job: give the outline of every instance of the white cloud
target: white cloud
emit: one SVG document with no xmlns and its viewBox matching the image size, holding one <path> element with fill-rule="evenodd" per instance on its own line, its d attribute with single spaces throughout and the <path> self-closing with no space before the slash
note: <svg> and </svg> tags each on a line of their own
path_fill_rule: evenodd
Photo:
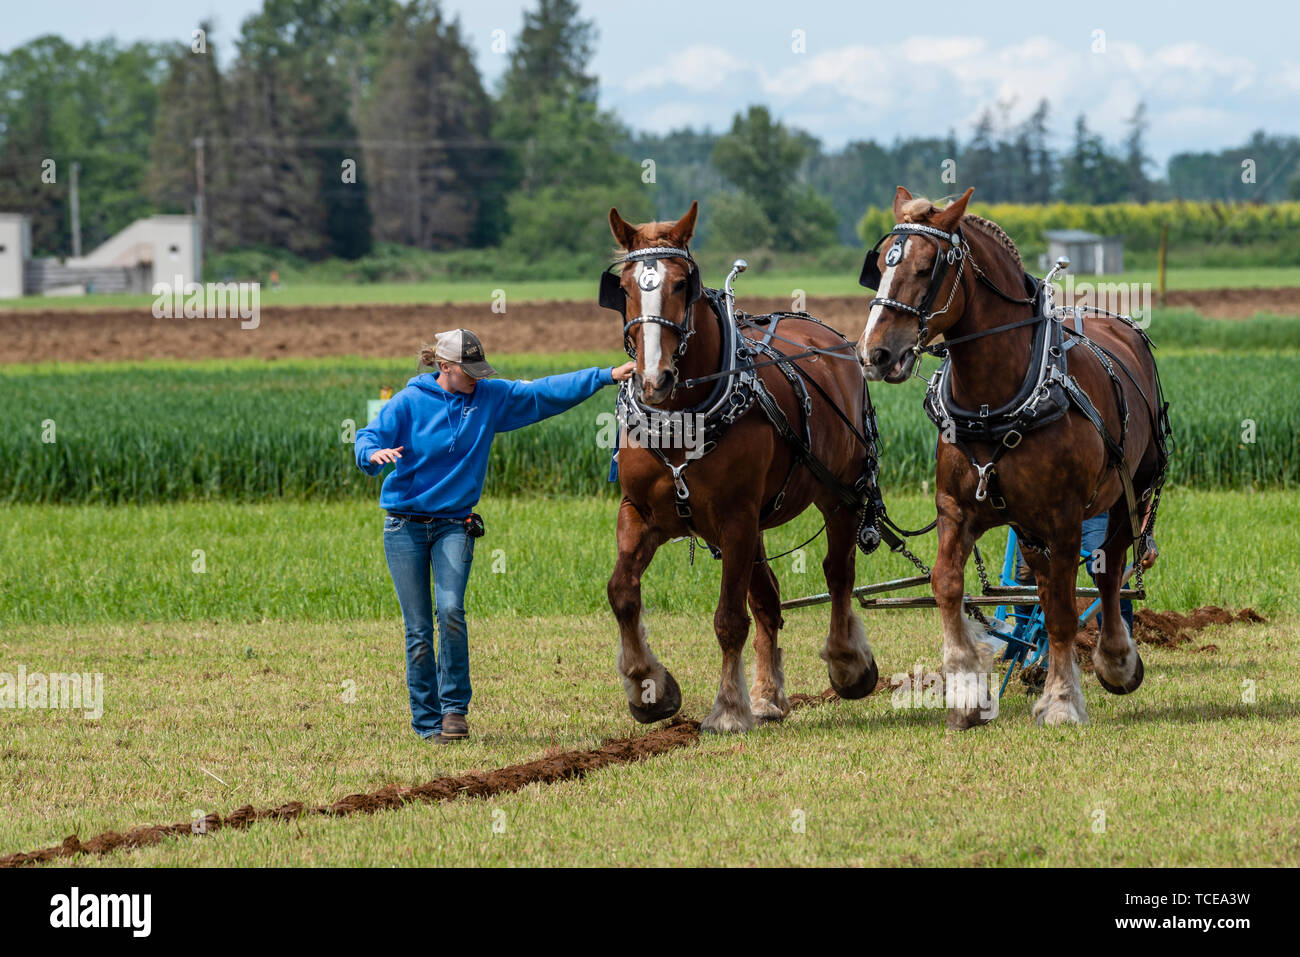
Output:
<svg viewBox="0 0 1300 957">
<path fill-rule="evenodd" d="M 695 45 L 675 53 L 664 62 L 636 73 L 622 82 L 622 87 L 630 93 L 634 93 L 675 84 L 694 90 L 703 91 L 715 90 L 723 86 L 731 75 L 742 71 L 746 68 L 744 63 L 722 47 L 703 45 Z"/>
<path fill-rule="evenodd" d="M 1300 63 L 1289 60 L 1261 64 L 1226 54 L 1203 42 L 1144 45 L 1112 38 L 1105 53 L 1092 53 L 1089 36 L 1070 46 L 1044 36 L 1030 36 L 998 47 L 979 37 L 915 35 L 891 44 L 851 44 L 785 59 L 779 69 L 765 59 L 742 57 L 718 45 L 697 45 L 672 55 L 660 66 L 641 70 L 609 89 L 632 126 L 660 131 L 690 125 L 725 129 L 736 111 L 753 102 L 766 102 L 783 121 L 818 135 L 832 150 L 853 139 L 891 140 L 898 136 L 944 135 L 952 128 L 963 141 L 985 108 L 1012 124 L 1020 122 L 1046 97 L 1051 106 L 1050 124 L 1057 139 L 1068 140 L 1075 116 L 1083 112 L 1091 126 L 1113 142 L 1126 133 L 1126 122 L 1139 102 L 1145 102 L 1151 124 L 1150 147 L 1161 159 L 1176 150 L 1222 148 L 1244 129 L 1277 128 L 1280 107 L 1293 107 L 1300 88 Z"/>
</svg>

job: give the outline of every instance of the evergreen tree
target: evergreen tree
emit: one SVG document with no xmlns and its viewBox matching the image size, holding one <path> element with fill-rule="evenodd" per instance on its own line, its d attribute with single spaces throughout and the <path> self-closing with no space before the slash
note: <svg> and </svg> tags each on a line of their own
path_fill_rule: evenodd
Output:
<svg viewBox="0 0 1300 957">
<path fill-rule="evenodd" d="M 1124 164 L 1129 195 L 1130 199 L 1139 203 L 1151 201 L 1152 195 L 1151 184 L 1146 175 L 1146 169 L 1152 162 L 1145 153 L 1144 140 L 1148 124 L 1145 103 L 1139 101 L 1132 116 L 1128 121 L 1129 133 L 1125 141 L 1125 153 Z"/>
<path fill-rule="evenodd" d="M 366 142 L 365 163 L 376 240 L 434 249 L 481 245 L 496 238 L 490 231 L 500 220 L 502 199 L 496 187 L 502 171 L 499 151 L 486 135 L 492 124 L 492 107 L 457 21 L 446 21 L 437 3 L 418 0 L 405 9 L 387 35 L 381 66 L 366 96 L 358 124 Z"/>
</svg>

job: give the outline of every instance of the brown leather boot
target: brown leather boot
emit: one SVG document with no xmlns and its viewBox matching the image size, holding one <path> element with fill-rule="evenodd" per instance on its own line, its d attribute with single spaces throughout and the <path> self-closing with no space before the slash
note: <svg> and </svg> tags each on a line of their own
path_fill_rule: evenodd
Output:
<svg viewBox="0 0 1300 957">
<path fill-rule="evenodd" d="M 441 737 L 446 741 L 458 741 L 469 737 L 469 729 L 466 716 L 453 713 L 447 713 L 443 715 Z"/>
</svg>

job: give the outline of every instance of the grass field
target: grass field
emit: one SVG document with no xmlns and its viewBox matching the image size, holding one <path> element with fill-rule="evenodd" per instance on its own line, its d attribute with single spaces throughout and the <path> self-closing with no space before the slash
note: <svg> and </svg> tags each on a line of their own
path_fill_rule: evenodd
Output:
<svg viewBox="0 0 1300 957">
<path fill-rule="evenodd" d="M 613 555 L 611 505 L 586 499 L 486 500 L 488 524 L 469 591 L 475 738 L 463 747 L 435 749 L 410 733 L 401 657 L 401 623 L 382 562 L 378 509 L 360 504 L 243 506 L 216 503 L 143 508 L 16 506 L 0 512 L 0 658 L 6 670 L 100 672 L 105 681 L 104 716 L 95 721 L 67 711 L 2 711 L 0 853 L 58 843 L 64 837 L 287 801 L 328 802 L 348 794 L 528 760 L 551 748 L 585 748 L 635 732 L 613 670 L 616 637 L 602 596 Z M 994 725 L 959 737 L 944 732 L 942 712 L 895 708 L 888 694 L 796 712 L 785 724 L 738 739 L 712 739 L 639 765 L 609 768 L 580 780 L 499 797 L 295 825 L 266 823 L 102 858 L 103 864 L 810 864 L 1300 864 L 1300 812 L 1291 797 L 1300 783 L 1300 603 L 1292 587 L 1300 530 L 1292 521 L 1300 496 L 1290 492 L 1224 493 L 1171 490 L 1161 513 L 1162 558 L 1150 582 L 1154 608 L 1254 604 L 1271 617 L 1268 625 L 1218 627 L 1201 634 L 1219 653 L 1145 648 L 1148 682 L 1130 698 L 1112 698 L 1085 675 L 1092 725 L 1083 729 L 1034 729 L 1023 694 L 1011 690 Z M 645 579 L 651 642 L 682 683 L 687 717 L 703 717 L 716 689 L 718 656 L 710 622 L 719 566 L 700 551 L 692 568 L 681 544 L 665 546 Z M 939 665 L 940 644 L 934 612 L 876 612 L 866 622 L 884 675 Z M 790 611 L 783 637 L 790 691 L 818 692 L 827 682 L 816 653 L 824 639 L 825 608 Z M 798 573 L 793 556 L 776 563 L 786 597 L 821 590 L 819 539 Z M 878 580 L 906 570 L 893 555 L 859 559 L 859 580 Z M 770 545 L 794 545 L 817 525 L 808 516 L 768 536 Z M 915 494 L 894 503 L 899 520 L 919 519 L 929 502 Z M 192 571 L 193 547 L 206 547 L 207 572 Z M 1241 700 L 1247 680 L 1257 689 L 1253 704 Z M 797 811 L 807 820 L 803 834 L 791 829 Z M 494 573 L 491 550 L 500 549 L 505 563 Z"/>
<path fill-rule="evenodd" d="M 421 282 L 284 284 L 278 291 L 265 286 L 261 291 L 261 305 L 339 305 L 369 303 L 468 303 L 492 301 L 496 290 L 504 290 L 510 302 L 541 301 L 595 301 L 597 276 L 580 279 L 520 281 L 456 280 Z M 1300 267 L 1206 268 L 1169 269 L 1166 287 L 1171 290 L 1300 286 Z M 808 296 L 861 296 L 856 269 L 839 274 L 802 274 L 778 272 L 747 272 L 740 286 L 746 296 L 788 297 L 794 289 L 803 289 Z M 28 296 L 0 301 L 0 309 L 138 307 L 151 305 L 155 298 L 150 295 L 93 294 L 80 297 Z M 1113 276 L 1084 277 L 1088 282 L 1156 283 L 1156 272 L 1147 268 Z M 705 275 L 705 283 L 720 287 L 726 275 L 720 270 L 717 275 Z"/>
<path fill-rule="evenodd" d="M 152 848 L 85 861 L 92 865 L 676 865 L 801 864 L 1300 865 L 1300 704 L 1300 630 L 1294 614 L 1264 626 L 1224 626 L 1204 634 L 1219 654 L 1145 649 L 1147 681 L 1135 695 L 1115 699 L 1084 676 L 1092 725 L 1079 729 L 1035 729 L 1014 682 L 993 725 L 960 736 L 944 732 L 942 711 L 895 708 L 888 694 L 796 712 L 786 722 L 739 739 L 702 738 L 701 744 L 641 764 L 605 769 L 584 779 L 485 800 L 467 800 L 339 820 L 313 819 L 169 840 Z M 140 823 L 169 823 L 250 804 L 266 808 L 293 800 L 327 803 L 345 795 L 533 759 L 549 748 L 592 748 L 608 737 L 640 733 L 627 714 L 613 668 L 613 628 L 597 617 L 494 618 L 473 624 L 474 739 L 457 748 L 436 748 L 409 733 L 397 622 L 38 626 L 17 639 L 29 665 L 104 672 L 105 715 L 95 722 L 67 712 L 9 714 L 0 764 L 7 813 L 0 817 L 0 851 L 27 850 Z M 717 683 L 717 650 L 707 615 L 652 615 L 652 639 L 683 686 L 685 715 L 703 717 Z M 940 653 L 935 615 L 879 613 L 867 624 L 883 674 L 938 668 Z M 827 684 L 817 653 L 824 636 L 824 609 L 791 612 L 784 635 L 789 690 L 815 693 Z M 1258 689 L 1253 704 L 1242 701 L 1247 681 Z M 801 811 L 806 831 L 792 828 Z"/>
<path fill-rule="evenodd" d="M 13 505 L 0 511 L 0 624 L 11 637 L 30 625 L 148 621 L 343 621 L 391 616 L 397 611 L 380 544 L 383 513 L 372 503 L 250 505 L 196 504 L 116 508 Z M 1293 574 L 1300 551 L 1300 492 L 1232 493 L 1170 489 L 1161 503 L 1158 538 L 1162 545 L 1161 572 L 1148 583 L 1153 608 L 1183 610 L 1205 604 L 1253 605 L 1266 613 L 1300 611 Z M 608 614 L 604 587 L 615 560 L 616 503 L 599 498 L 487 498 L 480 504 L 489 532 L 479 541 L 466 604 L 481 618 Z M 645 601 L 651 610 L 712 615 L 721 566 L 701 550 L 691 565 L 682 542 L 664 545 L 646 581 Z M 802 555 L 774 560 L 786 596 L 824 591 L 820 566 L 825 546 L 824 536 L 809 544 Z M 820 515 L 812 508 L 795 521 L 765 534 L 770 554 L 798 546 L 820 528 Z M 934 516 L 933 495 L 889 494 L 890 515 L 905 526 L 918 527 Z M 912 573 L 906 561 L 883 550 L 858 560 L 858 581 L 865 583 Z M 985 553 L 991 567 L 1001 559 L 1005 534 L 989 533 Z M 935 537 L 920 538 L 915 549 L 927 562 L 934 558 Z M 202 572 L 196 572 L 195 550 L 202 550 Z"/>
</svg>

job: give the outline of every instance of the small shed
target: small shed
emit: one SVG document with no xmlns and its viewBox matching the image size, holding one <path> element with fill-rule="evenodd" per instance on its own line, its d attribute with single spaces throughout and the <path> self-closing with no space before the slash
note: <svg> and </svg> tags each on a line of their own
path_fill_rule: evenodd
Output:
<svg viewBox="0 0 1300 957">
<path fill-rule="evenodd" d="M 24 293 L 24 264 L 30 258 L 31 238 L 30 221 L 26 215 L 10 213 L 0 213 L 0 299 L 21 297 Z"/>
<path fill-rule="evenodd" d="M 1123 238 L 1102 236 L 1085 230 L 1069 229 L 1043 231 L 1048 245 L 1046 256 L 1039 261 L 1045 270 L 1060 257 L 1065 255 L 1070 261 L 1070 272 L 1077 274 L 1123 274 Z"/>
</svg>

